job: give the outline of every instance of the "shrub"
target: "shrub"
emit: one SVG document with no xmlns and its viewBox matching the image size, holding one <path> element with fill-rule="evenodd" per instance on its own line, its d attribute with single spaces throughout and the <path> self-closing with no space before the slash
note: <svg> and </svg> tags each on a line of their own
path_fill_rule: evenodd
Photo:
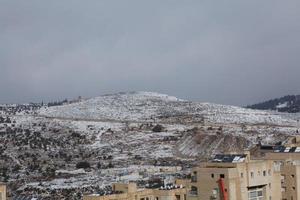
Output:
<svg viewBox="0 0 300 200">
<path fill-rule="evenodd" d="M 154 132 L 162 132 L 164 129 L 165 128 L 161 125 L 157 124 L 152 130 Z"/>
<path fill-rule="evenodd" d="M 84 169 L 90 168 L 90 163 L 86 161 L 82 161 L 76 164 L 76 166 L 77 169 L 83 168 Z"/>
</svg>

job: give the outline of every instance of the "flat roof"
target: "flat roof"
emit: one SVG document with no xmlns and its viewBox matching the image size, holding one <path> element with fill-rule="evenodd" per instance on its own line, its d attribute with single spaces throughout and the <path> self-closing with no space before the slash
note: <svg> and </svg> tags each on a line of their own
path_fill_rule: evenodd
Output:
<svg viewBox="0 0 300 200">
<path fill-rule="evenodd" d="M 292 147 L 278 146 L 274 146 L 274 151 L 272 152 L 277 153 L 300 153 L 300 147 Z"/>
<path fill-rule="evenodd" d="M 246 154 L 216 154 L 212 161 L 213 162 L 230 163 L 237 163 L 244 162 L 247 156 Z"/>
</svg>

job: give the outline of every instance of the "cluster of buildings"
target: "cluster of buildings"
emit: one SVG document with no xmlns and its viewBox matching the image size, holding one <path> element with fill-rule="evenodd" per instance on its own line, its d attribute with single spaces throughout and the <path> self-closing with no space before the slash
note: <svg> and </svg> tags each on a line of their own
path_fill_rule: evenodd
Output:
<svg viewBox="0 0 300 200">
<path fill-rule="evenodd" d="M 116 199 L 129 200 L 153 200 L 168 199 L 185 200 L 186 198 L 186 188 L 181 185 L 174 185 L 157 189 L 149 189 L 151 188 L 143 189 L 137 188 L 137 187 L 136 183 L 130 183 L 126 184 L 119 183 L 111 185 L 113 189 L 110 195 L 99 195 L 95 194 L 82 196 L 84 200 L 109 200 Z"/>
<path fill-rule="evenodd" d="M 190 178 L 186 179 L 177 179 L 171 184 L 157 187 L 139 188 L 136 183 L 132 182 L 128 183 L 116 183 L 112 185 L 112 190 L 104 194 L 85 194 L 82 200 L 295 200 L 300 199 L 300 137 L 295 137 L 290 139 L 287 143 L 270 146 L 258 145 L 250 150 L 239 154 L 235 153 L 223 154 L 216 155 L 211 161 L 203 163 L 192 169 Z M 0 183 L 0 200 L 6 200 L 6 189 L 5 185 Z"/>
<path fill-rule="evenodd" d="M 294 136 L 286 144 L 282 145 L 267 146 L 259 145 L 252 149 L 239 154 L 235 153 L 216 155 L 212 160 L 192 169 L 190 179 L 181 180 L 179 179 L 175 181 L 174 185 L 157 188 L 137 188 L 136 183 L 120 184 L 113 184 L 111 194 L 99 195 L 96 194 L 84 195 L 83 200 L 295 200 L 300 199 L 300 138 Z"/>
</svg>

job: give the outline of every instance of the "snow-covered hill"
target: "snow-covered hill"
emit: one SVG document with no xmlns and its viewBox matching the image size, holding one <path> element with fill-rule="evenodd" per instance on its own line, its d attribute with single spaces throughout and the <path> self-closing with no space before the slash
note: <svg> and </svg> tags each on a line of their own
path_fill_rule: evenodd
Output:
<svg viewBox="0 0 300 200">
<path fill-rule="evenodd" d="M 121 93 L 96 97 L 77 103 L 54 107 L 44 108 L 39 111 L 39 115 L 57 118 L 65 118 L 87 120 L 105 120 L 128 121 L 146 121 L 163 120 L 176 121 L 179 117 L 182 121 L 183 117 L 191 122 L 197 122 L 202 121 L 210 123 L 221 123 L 240 124 L 244 123 L 251 124 L 260 124 L 291 125 L 296 125 L 297 121 L 286 115 L 280 113 L 267 111 L 253 110 L 239 107 L 205 103 L 194 102 L 178 99 L 178 98 L 162 94 L 147 92 L 133 92 L 129 93 Z"/>
<path fill-rule="evenodd" d="M 285 140 L 290 136 L 299 135 L 298 114 L 287 114 L 271 111 L 262 111 L 209 103 L 192 102 L 161 94 L 146 92 L 131 92 L 106 95 L 60 106 L 46 107 L 42 105 L 3 105 L 0 109 L 0 144 L 2 152 L 0 156 L 0 171 L 0 181 L 7 180 L 24 195 L 33 194 L 41 194 L 45 196 L 54 193 L 58 196 L 67 196 L 83 190 L 93 192 L 98 191 L 102 187 L 116 181 L 123 180 L 140 179 L 139 174 L 145 174 L 145 169 L 149 169 L 144 179 L 155 176 L 167 176 L 177 173 L 176 169 L 169 174 L 161 171 L 161 167 L 166 167 L 168 171 L 174 167 L 188 169 L 196 165 L 199 161 L 208 159 L 215 154 L 222 153 L 228 151 L 240 152 L 259 143 L 266 144 L 273 144 Z M 87 171 L 80 170 L 78 174 L 77 163 L 87 162 L 90 167 Z M 2 169 L 13 169 L 3 173 Z M 140 166 L 136 169 L 131 167 Z M 5 177 L 1 175 L 7 173 Z"/>
</svg>

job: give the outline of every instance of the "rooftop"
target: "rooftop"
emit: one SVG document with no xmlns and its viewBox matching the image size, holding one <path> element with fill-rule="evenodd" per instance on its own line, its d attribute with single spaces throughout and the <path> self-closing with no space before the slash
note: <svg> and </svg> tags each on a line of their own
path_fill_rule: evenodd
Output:
<svg viewBox="0 0 300 200">
<path fill-rule="evenodd" d="M 88 196 L 102 196 L 111 195 L 118 194 L 122 194 L 125 192 L 119 191 L 103 191 L 105 192 L 100 192 L 95 194 L 91 194 Z"/>
<path fill-rule="evenodd" d="M 138 188 L 137 192 L 143 191 L 148 189 L 149 191 L 149 189 L 156 190 L 162 190 L 166 191 L 179 189 L 183 189 L 185 187 L 182 185 L 168 184 L 164 186 L 162 186 L 159 188 Z M 87 196 L 102 196 L 118 194 L 123 194 L 127 192 L 117 191 L 106 191 L 104 192 L 103 192 L 95 194 L 90 194 Z"/>
<path fill-rule="evenodd" d="M 246 154 L 218 154 L 213 158 L 212 162 L 216 162 L 229 163 L 239 163 L 244 162 L 247 156 Z"/>
<path fill-rule="evenodd" d="M 181 189 L 185 187 L 182 185 L 178 185 L 168 184 L 170 185 L 163 186 L 158 190 L 168 190 Z"/>
<path fill-rule="evenodd" d="M 300 153 L 300 147 L 292 147 L 278 146 L 274 146 L 273 150 L 274 150 L 275 153 Z"/>
</svg>

